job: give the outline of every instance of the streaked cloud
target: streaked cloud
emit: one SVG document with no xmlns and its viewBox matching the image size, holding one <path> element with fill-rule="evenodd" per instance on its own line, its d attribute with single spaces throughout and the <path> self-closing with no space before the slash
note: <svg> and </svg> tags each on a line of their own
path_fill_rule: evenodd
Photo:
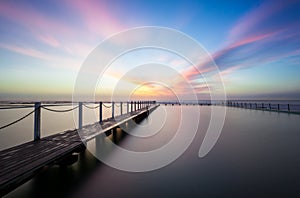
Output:
<svg viewBox="0 0 300 198">
<path fill-rule="evenodd" d="M 76 12 L 81 16 L 86 26 L 90 32 L 99 35 L 103 38 L 120 31 L 125 29 L 126 28 L 119 19 L 115 18 L 115 17 L 110 11 L 107 5 L 105 4 L 109 3 L 104 1 L 90 0 L 85 1 L 77 0 L 71 1 L 67 1 L 71 7 L 73 7 Z"/>
</svg>

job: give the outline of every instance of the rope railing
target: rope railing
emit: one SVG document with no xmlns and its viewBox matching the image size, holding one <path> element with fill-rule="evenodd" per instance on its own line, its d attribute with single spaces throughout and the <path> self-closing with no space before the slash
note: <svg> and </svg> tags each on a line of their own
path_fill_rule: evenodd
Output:
<svg viewBox="0 0 300 198">
<path fill-rule="evenodd" d="M 43 106 L 48 107 L 54 107 L 69 106 L 73 106 L 79 104 L 77 103 L 67 103 L 65 104 L 43 104 Z"/>
<path fill-rule="evenodd" d="M 74 110 L 78 108 L 80 106 L 76 105 L 78 106 L 72 108 L 63 110 L 51 109 L 44 106 L 41 106 L 41 108 L 42 108 L 49 111 L 59 113 L 69 112 Z"/>
<path fill-rule="evenodd" d="M 0 126 L 0 130 L 1 130 L 15 124 L 21 121 L 29 116 L 35 112 L 35 110 L 32 111 L 20 118 L 12 122 L 1 127 Z"/>
<path fill-rule="evenodd" d="M 296 113 L 300 113 L 300 105 L 298 104 L 292 104 L 286 103 L 288 104 L 273 103 L 255 102 L 236 102 L 228 101 L 226 105 L 226 106 L 244 108 L 248 109 L 261 110 L 276 111 L 281 112 Z"/>
<path fill-rule="evenodd" d="M 89 109 L 96 109 L 100 107 L 100 105 L 98 105 L 94 107 L 89 106 L 85 104 L 83 104 L 83 106 Z"/>
<path fill-rule="evenodd" d="M 113 105 L 108 106 L 110 105 L 105 105 L 105 103 L 103 103 L 103 106 L 107 108 L 111 108 L 112 106 Z"/>
<path fill-rule="evenodd" d="M 99 108 L 99 122 L 102 122 L 102 118 L 103 114 L 102 106 L 108 108 L 112 108 L 112 118 L 114 118 L 115 108 L 113 107 L 121 107 L 120 111 L 122 116 L 123 112 L 123 105 L 127 106 L 127 113 L 130 113 L 134 111 L 138 111 L 139 109 L 143 108 L 143 103 L 139 102 L 132 102 L 127 104 L 126 102 L 120 102 L 118 105 L 114 102 L 99 102 L 100 104 L 96 106 L 89 106 L 90 103 L 86 102 L 61 102 L 63 103 L 55 102 L 51 103 L 47 102 L 42 103 L 40 102 L 33 103 L 18 103 L 14 104 L 4 103 L 0 104 L 0 110 L 14 109 L 31 108 L 35 108 L 31 112 L 12 122 L 0 127 L 0 130 L 4 129 L 17 123 L 28 117 L 32 114 L 35 114 L 33 119 L 34 123 L 34 141 L 39 140 L 41 135 L 41 109 L 52 112 L 59 113 L 63 113 L 70 112 L 78 108 L 78 122 L 79 124 L 78 129 L 82 129 L 83 119 L 83 106 L 90 109 L 95 109 Z M 72 106 L 72 108 L 66 109 L 55 109 L 55 107 L 61 107 L 64 106 Z M 150 105 L 155 103 L 148 101 L 146 104 Z M 131 106 L 131 108 L 129 111 L 129 106 Z M 110 103 L 112 105 L 107 105 Z M 134 104 L 134 110 L 133 108 Z"/>
</svg>

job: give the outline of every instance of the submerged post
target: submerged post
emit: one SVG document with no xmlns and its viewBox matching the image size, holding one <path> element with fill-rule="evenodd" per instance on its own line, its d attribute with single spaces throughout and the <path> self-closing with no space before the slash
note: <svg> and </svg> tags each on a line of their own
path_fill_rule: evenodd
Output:
<svg viewBox="0 0 300 198">
<path fill-rule="evenodd" d="M 36 141 L 40 139 L 40 133 L 41 121 L 40 116 L 41 118 L 41 111 L 40 106 L 41 108 L 41 102 L 36 102 L 35 105 L 34 122 L 34 141 Z"/>
<path fill-rule="evenodd" d="M 99 122 L 102 122 L 102 102 L 100 102 L 99 105 Z"/>
<path fill-rule="evenodd" d="M 78 121 L 78 128 L 81 129 L 82 129 L 82 107 L 83 103 L 81 102 L 79 102 L 79 109 L 78 114 L 79 112 Z"/>
</svg>

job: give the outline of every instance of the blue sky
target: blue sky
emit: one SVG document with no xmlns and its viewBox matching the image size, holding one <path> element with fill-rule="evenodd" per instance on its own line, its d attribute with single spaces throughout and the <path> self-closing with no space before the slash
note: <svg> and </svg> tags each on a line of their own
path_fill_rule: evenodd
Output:
<svg viewBox="0 0 300 198">
<path fill-rule="evenodd" d="M 142 26 L 160 26 L 176 29 L 190 36 L 196 40 L 210 53 L 220 70 L 228 97 L 238 99 L 300 99 L 300 5 L 299 1 L 198 1 L 98 1 L 94 0 L 84 1 L 75 0 L 49 1 L 25 1 L 18 0 L 14 1 L 2 0 L 0 4 L 0 80 L 0 99 L 5 100 L 16 99 L 20 100 L 33 99 L 70 99 L 77 73 L 81 65 L 88 55 L 101 41 L 110 36 L 126 29 Z M 198 76 L 187 76 L 187 78 L 194 79 Z M 187 70 L 190 65 L 184 64 Z M 150 52 L 151 56 L 158 53 Z M 105 81 L 110 82 L 110 76 Z M 123 64 L 125 68 L 131 66 Z M 202 69 L 207 66 L 201 65 Z M 115 74 L 112 78 L 117 78 Z"/>
</svg>

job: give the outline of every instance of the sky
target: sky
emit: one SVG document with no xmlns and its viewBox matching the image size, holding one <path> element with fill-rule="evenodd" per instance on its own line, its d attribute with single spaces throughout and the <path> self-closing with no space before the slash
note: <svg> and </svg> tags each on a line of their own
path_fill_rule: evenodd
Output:
<svg viewBox="0 0 300 198">
<path fill-rule="evenodd" d="M 185 84 L 190 84 L 199 99 L 207 97 L 210 93 L 216 91 L 214 79 L 204 79 L 203 76 L 211 72 L 209 65 L 213 62 L 217 67 L 228 99 L 300 99 L 300 1 L 282 1 L 278 0 L 268 1 L 257 0 L 233 1 L 175 1 L 138 1 L 132 0 L 124 1 L 70 0 L 50 1 L 28 0 L 1 0 L 0 8 L 0 100 L 71 100 L 80 69 L 91 53 L 104 41 L 112 36 L 130 29 L 146 26 L 151 26 L 169 28 L 183 33 L 198 42 L 213 60 L 209 63 L 204 61 L 197 63 L 197 73 L 193 72 L 196 68 L 183 58 L 169 51 L 158 49 L 145 49 L 135 50 L 118 57 L 98 80 L 97 85 L 94 89 L 97 97 L 107 97 L 116 94 L 120 99 L 124 95 L 134 95 L 138 98 L 147 99 L 167 99 L 177 95 L 184 95 L 187 100 L 191 94 Z M 183 45 L 185 44 L 174 40 L 174 45 Z M 193 49 L 189 49 L 190 54 L 194 53 Z M 121 41 L 130 44 L 131 41 Z M 175 77 L 170 75 L 174 73 Z"/>
</svg>

